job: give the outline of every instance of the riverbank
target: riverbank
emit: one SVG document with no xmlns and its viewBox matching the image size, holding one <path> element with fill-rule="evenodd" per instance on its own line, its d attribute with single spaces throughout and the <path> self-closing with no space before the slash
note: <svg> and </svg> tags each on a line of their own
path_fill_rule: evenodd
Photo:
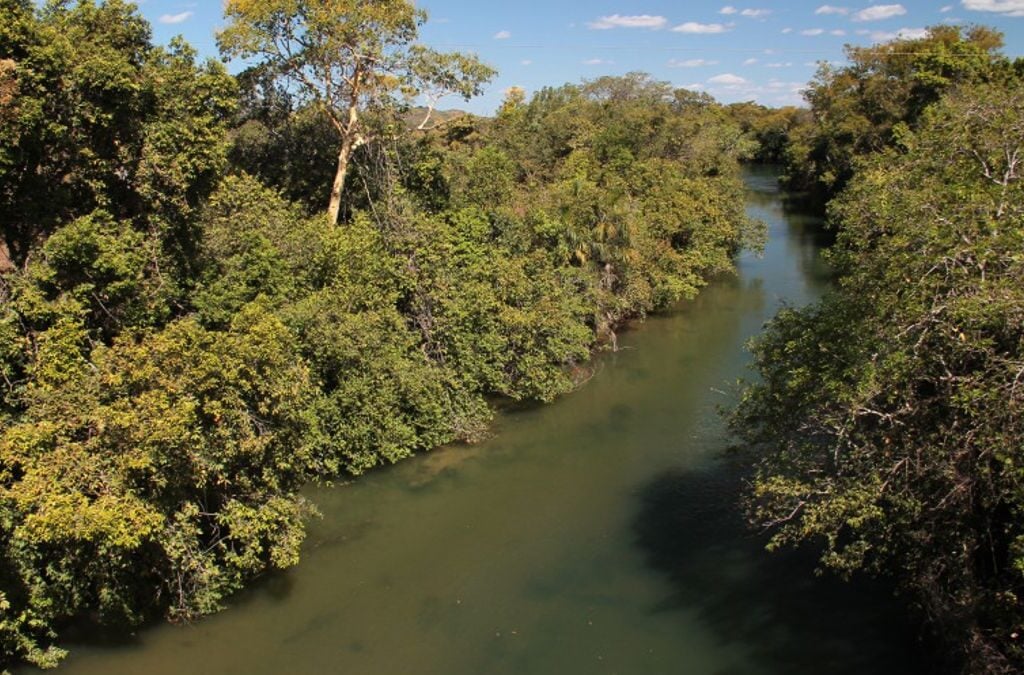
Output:
<svg viewBox="0 0 1024 675">
<path fill-rule="evenodd" d="M 771 557 L 744 528 L 734 508 L 736 475 L 721 458 L 729 442 L 717 408 L 732 401 L 731 383 L 747 373 L 744 344 L 783 301 L 798 305 L 813 301 L 827 285 L 828 272 L 819 261 L 815 219 L 785 211 L 771 170 L 755 169 L 747 173 L 747 210 L 770 226 L 764 257 L 742 256 L 737 277 L 718 280 L 692 301 L 621 336 L 622 352 L 598 356 L 593 379 L 582 390 L 551 405 L 499 417 L 492 440 L 477 446 L 444 448 L 361 478 L 356 484 L 307 491 L 325 516 L 311 525 L 302 563 L 234 599 L 231 609 L 191 626 L 150 628 L 115 648 L 75 645 L 62 670 L 68 673 L 275 673 L 279 672 L 438 673 L 905 673 L 922 672 L 911 633 L 892 598 L 880 589 L 812 578 L 801 556 Z"/>
</svg>

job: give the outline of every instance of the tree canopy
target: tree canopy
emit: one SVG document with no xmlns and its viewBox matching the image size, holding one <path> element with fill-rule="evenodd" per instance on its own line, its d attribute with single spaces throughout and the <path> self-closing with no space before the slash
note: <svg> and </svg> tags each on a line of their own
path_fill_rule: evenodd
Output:
<svg viewBox="0 0 1024 675">
<path fill-rule="evenodd" d="M 592 350 L 613 347 L 620 325 L 696 294 L 712 275 L 731 269 L 734 254 L 758 232 L 741 210 L 738 162 L 752 147 L 716 102 L 638 74 L 545 90 L 529 100 L 513 93 L 495 119 L 449 114 L 444 124 L 422 123 L 443 94 L 474 95 L 493 72 L 471 56 L 436 53 L 414 42 L 423 15 L 408 2 L 228 2 L 224 54 L 252 59 L 252 68 L 234 78 L 180 41 L 158 48 L 134 6 L 119 0 L 48 3 L 0 0 L 0 198 L 7 252 L 0 273 L 0 653 L 3 659 L 51 667 L 63 656 L 58 630 L 83 619 L 125 629 L 152 619 L 186 620 L 217 610 L 252 577 L 297 563 L 307 518 L 316 510 L 298 494 L 306 482 L 355 475 L 446 443 L 480 440 L 499 401 L 550 401 L 584 382 Z M 339 144 L 345 163 L 344 228 L 323 227 L 325 189 L 338 188 L 330 206 L 340 214 Z"/>
<path fill-rule="evenodd" d="M 396 133 L 395 106 L 401 101 L 425 95 L 428 103 L 427 114 L 418 127 L 424 128 L 438 100 L 452 93 L 467 99 L 482 92 L 481 88 L 495 73 L 473 56 L 456 53 L 439 53 L 415 42 L 419 27 L 427 16 L 407 0 L 228 0 L 224 8 L 229 24 L 217 37 L 224 56 L 261 59 L 259 67 L 271 77 L 284 80 L 299 104 L 309 105 L 326 116 L 338 139 L 337 166 L 328 207 L 328 220 L 333 224 L 338 223 L 351 154 L 375 134 Z"/>
<path fill-rule="evenodd" d="M 946 80 L 913 66 L 890 87 L 902 93 L 900 114 L 882 112 L 870 131 L 878 139 L 894 132 L 893 121 L 907 119 L 906 102 L 920 101 L 912 129 L 904 126 L 897 143 L 878 142 L 877 151 L 857 162 L 847 185 L 828 209 L 839 240 L 829 255 L 840 275 L 839 287 L 815 307 L 783 310 L 753 344 L 761 382 L 748 389 L 733 421 L 746 438 L 764 448 L 746 505 L 753 522 L 772 531 L 771 547 L 817 541 L 823 546 L 822 565 L 848 575 L 863 570 L 892 575 L 907 589 L 967 672 L 1017 672 L 1024 658 L 1020 640 L 1024 586 L 1024 484 L 1020 470 L 1024 433 L 1024 289 L 1022 164 L 1024 160 L 1024 86 L 992 75 L 1004 62 L 985 63 L 985 53 L 999 41 L 991 33 L 976 30 L 966 45 L 944 33 L 919 46 L 933 48 L 929 64 L 947 49 L 957 54 L 956 69 Z M 815 112 L 821 117 L 837 103 L 815 98 Z M 874 53 L 884 61 L 907 45 L 896 44 Z"/>
<path fill-rule="evenodd" d="M 859 158 L 899 145 L 906 132 L 915 129 L 923 112 L 946 92 L 959 86 L 975 83 L 1006 83 L 1014 81 L 1017 75 L 1014 64 L 1000 53 L 1003 42 L 1001 34 L 989 28 L 940 25 L 929 28 L 927 36 L 913 39 L 899 39 L 867 47 L 848 47 L 846 51 L 851 65 L 836 67 L 823 63 L 805 94 L 813 112 L 810 123 L 793 130 L 788 155 L 790 186 L 809 191 L 822 204 L 841 190 L 853 175 Z"/>
</svg>

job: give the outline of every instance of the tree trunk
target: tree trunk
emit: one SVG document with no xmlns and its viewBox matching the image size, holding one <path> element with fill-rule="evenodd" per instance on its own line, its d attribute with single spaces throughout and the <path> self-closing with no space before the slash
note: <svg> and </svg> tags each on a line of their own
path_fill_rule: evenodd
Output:
<svg viewBox="0 0 1024 675">
<path fill-rule="evenodd" d="M 353 148 L 353 143 L 348 139 L 344 139 L 339 152 L 336 174 L 332 188 L 328 211 L 329 222 L 331 226 L 336 226 L 338 222 L 341 208 L 342 194 L 347 173 L 350 158 Z"/>
</svg>

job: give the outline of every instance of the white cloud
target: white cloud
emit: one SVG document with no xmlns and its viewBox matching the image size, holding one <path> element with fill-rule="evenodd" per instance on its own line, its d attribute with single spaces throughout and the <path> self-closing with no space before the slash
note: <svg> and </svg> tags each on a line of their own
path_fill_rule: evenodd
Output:
<svg viewBox="0 0 1024 675">
<path fill-rule="evenodd" d="M 801 35 L 808 36 L 818 36 L 824 33 L 824 29 L 818 28 L 812 29 L 807 29 L 800 31 Z"/>
<path fill-rule="evenodd" d="M 793 28 L 789 27 L 782 29 L 781 33 L 785 34 L 789 34 L 793 32 Z"/>
<path fill-rule="evenodd" d="M 770 68 L 781 68 L 792 67 L 794 64 L 791 62 L 776 62 L 772 63 L 765 64 L 765 67 Z"/>
<path fill-rule="evenodd" d="M 943 6 L 940 10 L 939 9 L 940 13 L 947 13 L 953 10 L 955 6 L 951 5 L 945 5 L 947 6 Z"/>
<path fill-rule="evenodd" d="M 648 15 L 626 15 L 612 14 L 614 15 L 603 16 L 596 20 L 587 24 L 588 28 L 596 30 L 605 30 L 617 28 L 635 28 L 658 29 L 662 28 L 667 24 L 667 20 L 664 16 Z"/>
<path fill-rule="evenodd" d="M 844 36 L 846 35 L 846 31 L 842 29 L 835 29 L 830 31 L 830 34 L 834 36 Z"/>
<path fill-rule="evenodd" d="M 890 5 L 874 5 L 854 13 L 852 20 L 861 22 L 882 20 L 907 14 L 906 8 L 900 4 L 894 4 Z M 998 2 L 999 0 L 990 0 Z"/>
<path fill-rule="evenodd" d="M 717 34 L 729 31 L 729 26 L 717 23 L 704 24 L 696 22 L 686 22 L 672 28 L 673 32 L 687 33 L 692 34 Z"/>
<path fill-rule="evenodd" d="M 179 24 L 184 22 L 191 18 L 195 13 L 191 11 L 187 11 L 177 14 L 165 14 L 159 17 L 159 22 L 163 24 Z"/>
<path fill-rule="evenodd" d="M 927 28 L 902 28 L 896 31 L 875 31 L 870 33 L 871 39 L 877 42 L 884 42 L 897 39 L 910 40 L 922 39 L 928 36 L 929 32 Z"/>
<path fill-rule="evenodd" d="M 970 10 L 996 13 L 1014 17 L 1019 17 L 1024 16 L 1024 0 L 962 0 L 962 4 L 966 9 Z"/>
<path fill-rule="evenodd" d="M 677 67 L 686 68 L 706 66 L 715 65 L 719 63 L 718 61 L 701 59 L 701 58 L 682 60 L 672 59 L 667 63 L 671 67 Z"/>
<path fill-rule="evenodd" d="M 741 77 L 731 73 L 725 73 L 709 78 L 708 82 L 713 84 L 734 85 L 740 85 L 745 84 L 749 81 Z"/>
<path fill-rule="evenodd" d="M 738 14 L 745 17 L 752 18 L 762 18 L 771 14 L 773 10 L 765 9 L 759 9 L 749 8 L 740 10 L 733 6 L 724 6 L 719 10 L 719 14 L 726 15 L 733 15 Z"/>
<path fill-rule="evenodd" d="M 758 59 L 756 58 L 747 58 L 743 63 L 744 66 L 748 66 L 753 65 L 758 63 Z"/>
<path fill-rule="evenodd" d="M 815 15 L 846 15 L 850 12 L 849 8 L 826 5 L 819 6 L 815 11 Z"/>
<path fill-rule="evenodd" d="M 494 35 L 492 39 L 500 40 L 510 39 L 512 35 L 510 31 L 506 30 L 501 30 Z"/>
<path fill-rule="evenodd" d="M 897 31 L 898 37 L 902 39 L 913 39 L 913 40 L 926 38 L 930 32 L 927 28 L 902 28 Z"/>
<path fill-rule="evenodd" d="M 582 63 L 585 65 L 610 65 L 614 63 L 613 61 L 599 58 L 592 58 L 583 61 Z"/>
<path fill-rule="evenodd" d="M 524 66 L 528 66 L 533 64 L 533 61 L 529 59 L 525 59 L 520 61 L 520 64 Z"/>
</svg>

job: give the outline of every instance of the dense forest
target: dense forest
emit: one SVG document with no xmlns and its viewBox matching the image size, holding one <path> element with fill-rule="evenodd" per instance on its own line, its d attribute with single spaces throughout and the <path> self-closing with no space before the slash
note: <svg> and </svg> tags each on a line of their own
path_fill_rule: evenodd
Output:
<svg viewBox="0 0 1024 675">
<path fill-rule="evenodd" d="M 1000 54 L 1001 36 L 989 29 L 937 27 L 928 37 L 848 50 L 850 66 L 822 68 L 808 90 L 809 113 L 745 110 L 745 126 L 768 138 L 785 137 L 777 157 L 787 163 L 787 180 L 826 206 L 837 240 L 828 255 L 838 274 L 838 287 L 816 306 L 782 311 L 753 346 L 761 382 L 749 388 L 734 418 L 736 428 L 761 450 L 745 507 L 753 523 L 773 533 L 770 547 L 804 543 L 822 548 L 821 565 L 845 575 L 863 571 L 894 576 L 949 650 L 951 668 L 980 673 L 1021 672 L 1024 659 L 1024 307 L 1024 60 L 1011 61 Z"/>
<path fill-rule="evenodd" d="M 695 295 L 764 235 L 743 213 L 740 161 L 779 162 L 786 185 L 826 211 L 836 240 L 827 255 L 837 274 L 836 288 L 815 306 L 781 311 L 752 346 L 758 375 L 731 418 L 756 464 L 743 506 L 752 524 L 771 533 L 770 547 L 817 546 L 823 570 L 892 576 L 948 649 L 951 671 L 1010 673 L 1024 668 L 1024 196 L 1024 62 L 1001 55 L 1001 35 L 987 28 L 934 27 L 927 37 L 848 49 L 848 66 L 822 65 L 806 93 L 810 109 L 728 105 L 637 73 L 544 89 L 529 98 L 514 88 L 490 119 L 437 109 L 479 94 L 495 72 L 473 55 L 435 52 L 416 41 L 425 16 L 409 0 L 227 0 L 221 55 L 247 67 L 236 75 L 179 40 L 158 47 L 135 5 L 121 0 L 0 0 L 0 664 L 58 665 L 64 629 L 87 621 L 120 632 L 154 620 L 185 621 L 216 611 L 257 575 L 297 564 L 307 522 L 317 511 L 299 492 L 309 482 L 343 480 L 445 444 L 482 440 L 497 409 L 510 404 L 548 402 L 584 383 L 594 351 L 616 349 L 621 326 Z"/>
<path fill-rule="evenodd" d="M 472 97 L 494 73 L 472 55 L 435 53 L 415 42 L 424 16 L 409 2 L 227 2 L 221 51 L 250 65 L 236 77 L 180 40 L 158 47 L 134 5 L 119 0 L 37 3 L 27 0 L 0 0 L 0 434 L 0 660 L 54 666 L 60 661 L 62 628 L 83 620 L 120 631 L 162 617 L 181 621 L 214 611 L 256 574 L 297 563 L 306 521 L 317 509 L 298 494 L 303 484 L 349 477 L 443 444 L 482 438 L 497 405 L 550 400 L 579 386 L 595 349 L 615 349 L 619 326 L 696 294 L 712 276 L 731 270 L 735 253 L 760 237 L 743 212 L 738 164 L 756 149 L 735 115 L 709 98 L 637 74 L 545 89 L 528 100 L 514 89 L 494 118 L 435 114 L 444 96 Z"/>
</svg>

